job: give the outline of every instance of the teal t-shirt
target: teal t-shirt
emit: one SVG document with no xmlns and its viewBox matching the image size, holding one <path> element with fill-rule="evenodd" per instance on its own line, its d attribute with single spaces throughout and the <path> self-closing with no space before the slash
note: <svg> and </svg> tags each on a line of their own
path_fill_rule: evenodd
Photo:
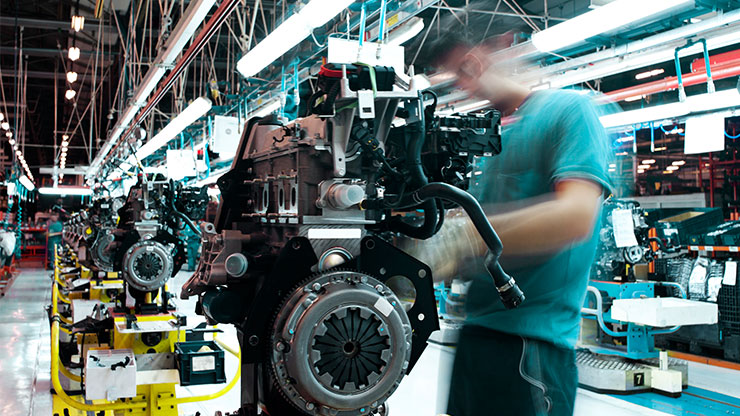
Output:
<svg viewBox="0 0 740 416">
<path fill-rule="evenodd" d="M 597 109 L 590 98 L 572 91 L 550 90 L 532 93 L 513 115 L 515 122 L 504 127 L 502 137 L 502 153 L 497 156 L 478 160 L 473 173 L 470 191 L 483 205 L 515 207 L 519 204 L 527 206 L 552 193 L 557 180 L 572 178 L 587 179 L 602 185 L 607 195 L 611 188 L 608 172 L 610 149 L 606 133 L 600 122 Z M 595 255 L 599 232 L 594 232 L 589 240 L 570 245 L 558 253 L 534 265 L 505 270 L 516 279 L 527 299 L 515 310 L 504 309 L 489 275 L 475 274 L 467 302 L 468 323 L 507 333 L 549 341 L 559 346 L 571 348 L 575 346 L 579 332 L 580 310 L 584 300 L 590 267 Z"/>
</svg>

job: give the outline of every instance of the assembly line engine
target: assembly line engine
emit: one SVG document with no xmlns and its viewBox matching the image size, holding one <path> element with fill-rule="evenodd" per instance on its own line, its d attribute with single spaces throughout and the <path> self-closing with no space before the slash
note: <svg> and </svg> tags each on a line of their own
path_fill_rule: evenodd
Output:
<svg viewBox="0 0 740 416">
<path fill-rule="evenodd" d="M 115 227 L 118 219 L 117 211 L 123 204 L 123 198 L 102 197 L 95 200 L 90 207 L 70 215 L 62 209 L 58 209 L 67 217 L 63 229 L 63 239 L 77 254 L 79 262 L 86 267 L 108 272 L 113 270 L 112 259 L 106 248 L 113 240 L 111 232 Z"/>
<path fill-rule="evenodd" d="M 197 271 L 182 289 L 181 297 L 198 296 L 197 310 L 212 323 L 231 323 L 237 327 L 242 351 L 242 408 L 239 414 L 253 415 L 259 407 L 274 415 L 356 415 L 387 414 L 386 401 L 423 353 L 429 335 L 439 328 L 430 267 L 393 245 L 397 238 L 427 239 L 440 230 L 446 209 L 459 206 L 467 212 L 489 249 L 485 264 L 507 308 L 516 306 L 525 299 L 512 278 L 497 264 L 502 245 L 478 203 L 466 190 L 474 157 L 494 156 L 501 151 L 500 112 L 435 117 L 436 95 L 417 91 L 412 84 L 398 87 L 392 68 L 345 66 L 341 68 L 321 68 L 317 90 L 308 103 L 314 114 L 284 124 L 273 116 L 248 120 L 231 169 L 217 181 L 222 197 L 215 223 L 202 224 L 202 253 Z"/>
<path fill-rule="evenodd" d="M 110 231 L 110 240 L 105 249 L 112 261 L 112 269 L 120 271 L 133 297 L 140 301 L 147 292 L 154 292 L 162 288 L 168 280 L 178 272 L 184 262 L 185 256 L 183 243 L 177 236 L 177 230 L 183 226 L 191 227 L 196 233 L 200 232 L 194 222 L 204 217 L 208 199 L 205 188 L 189 188 L 177 183 L 159 178 L 148 179 L 141 175 L 141 180 L 131 188 L 124 204 L 118 211 L 119 219 L 117 226 Z"/>
</svg>

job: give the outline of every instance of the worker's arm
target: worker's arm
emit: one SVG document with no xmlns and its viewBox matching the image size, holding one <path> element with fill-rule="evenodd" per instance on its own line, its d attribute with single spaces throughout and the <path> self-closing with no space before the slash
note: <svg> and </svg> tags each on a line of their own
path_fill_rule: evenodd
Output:
<svg viewBox="0 0 740 416">
<path fill-rule="evenodd" d="M 504 248 L 500 261 L 504 267 L 514 269 L 539 264 L 569 245 L 587 239 L 592 233 L 599 211 L 603 189 L 602 185 L 585 179 L 568 178 L 557 182 L 550 199 L 536 202 L 529 206 L 501 214 L 488 215 L 488 218 L 502 241 Z M 482 258 L 488 250 L 479 233 L 467 216 L 458 211 L 450 212 L 442 231 L 429 243 L 411 245 L 405 249 L 430 266 L 435 272 L 435 278 L 446 281 L 458 273 L 461 266 L 474 258 Z"/>
<path fill-rule="evenodd" d="M 504 246 L 504 258 L 556 253 L 568 245 L 590 238 L 598 214 L 603 190 L 602 186 L 589 180 L 579 179 L 566 179 L 556 183 L 553 199 L 504 214 L 488 216 L 491 222 L 502 241 Z M 477 245 L 478 256 L 484 254 L 487 249 L 480 239 Z"/>
</svg>

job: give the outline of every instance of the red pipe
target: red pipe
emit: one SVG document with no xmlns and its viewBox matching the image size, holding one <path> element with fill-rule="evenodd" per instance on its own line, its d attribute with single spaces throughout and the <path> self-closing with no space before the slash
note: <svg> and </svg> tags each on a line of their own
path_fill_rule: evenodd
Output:
<svg viewBox="0 0 740 416">
<path fill-rule="evenodd" d="M 740 50 L 735 50 L 727 52 L 713 55 L 709 57 L 711 66 L 720 65 L 731 61 L 740 59 Z M 690 68 L 692 72 L 706 72 L 705 62 L 704 58 L 698 58 L 693 61 Z"/>
<path fill-rule="evenodd" d="M 604 95 L 616 102 L 625 100 L 627 98 L 638 96 L 649 95 L 677 89 L 678 85 L 677 77 L 665 77 L 664 79 L 635 86 L 609 92 Z M 737 59 L 712 66 L 711 70 L 713 79 L 718 80 L 740 75 L 740 59 Z M 684 87 L 706 83 L 706 72 L 702 71 L 682 75 Z"/>
</svg>

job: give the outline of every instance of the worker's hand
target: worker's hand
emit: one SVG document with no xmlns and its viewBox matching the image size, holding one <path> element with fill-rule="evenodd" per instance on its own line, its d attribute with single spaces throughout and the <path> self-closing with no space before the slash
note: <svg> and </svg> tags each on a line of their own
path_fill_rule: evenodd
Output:
<svg viewBox="0 0 740 416">
<path fill-rule="evenodd" d="M 405 238 L 399 242 L 399 248 L 428 265 L 432 270 L 434 281 L 450 281 L 459 275 L 466 264 L 476 261 L 485 250 L 481 249 L 482 242 L 467 216 L 459 210 L 448 212 L 443 226 L 439 232 L 427 240 L 420 240 Z"/>
</svg>

